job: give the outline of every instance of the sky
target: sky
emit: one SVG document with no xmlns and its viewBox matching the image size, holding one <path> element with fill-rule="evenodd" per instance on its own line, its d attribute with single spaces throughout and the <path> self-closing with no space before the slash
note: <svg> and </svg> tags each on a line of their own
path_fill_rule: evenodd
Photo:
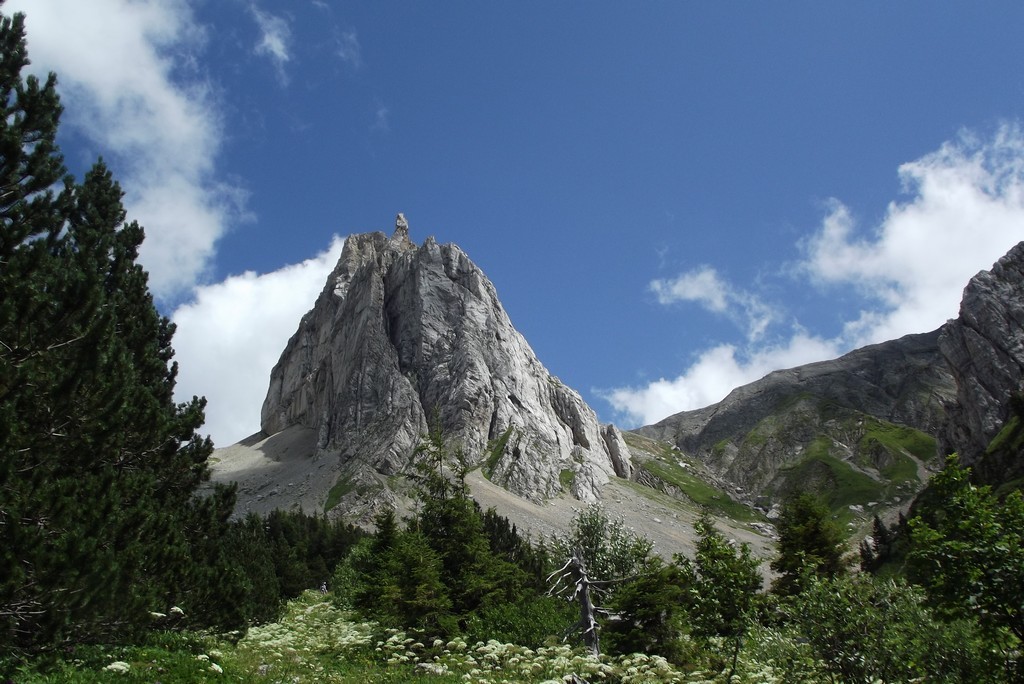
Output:
<svg viewBox="0 0 1024 684">
<path fill-rule="evenodd" d="M 456 242 L 491 279 L 512 321 L 550 372 L 581 393 L 602 420 L 629 429 L 710 404 L 772 370 L 835 357 L 859 346 L 933 329 L 957 315 L 962 288 L 1024 236 L 1024 3 L 865 2 L 843 3 L 524 1 L 514 3 L 287 0 L 7 0 L 0 12 L 25 11 L 32 71 L 57 73 L 64 109 L 59 140 L 69 170 L 79 177 L 101 156 L 123 186 L 129 216 L 147 229 L 141 254 L 159 309 L 174 321 L 179 399 L 207 397 L 207 430 L 219 447 L 256 433 L 271 368 L 328 277 L 348 234 L 393 229 L 395 213 L 405 212 L 413 241 Z"/>
</svg>

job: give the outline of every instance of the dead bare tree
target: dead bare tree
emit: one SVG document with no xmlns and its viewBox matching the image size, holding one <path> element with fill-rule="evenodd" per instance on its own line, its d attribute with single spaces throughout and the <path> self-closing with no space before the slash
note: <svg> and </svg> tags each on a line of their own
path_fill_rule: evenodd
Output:
<svg viewBox="0 0 1024 684">
<path fill-rule="evenodd" d="M 546 581 L 554 583 L 549 591 L 549 595 L 564 596 L 570 601 L 575 600 L 579 605 L 580 619 L 563 634 L 563 642 L 573 633 L 578 633 L 591 654 L 600 656 L 600 644 L 598 615 L 614 619 L 618 615 L 607 609 L 596 605 L 593 597 L 604 592 L 609 585 L 623 581 L 630 578 L 603 580 L 594 580 L 590 579 L 582 552 L 576 548 L 566 563 L 559 569 L 549 575 Z"/>
</svg>

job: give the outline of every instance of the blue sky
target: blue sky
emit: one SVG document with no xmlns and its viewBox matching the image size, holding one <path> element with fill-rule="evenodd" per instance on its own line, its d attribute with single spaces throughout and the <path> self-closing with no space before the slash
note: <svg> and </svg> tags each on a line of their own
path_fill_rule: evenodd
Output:
<svg viewBox="0 0 1024 684">
<path fill-rule="evenodd" d="M 271 366 L 320 289 L 348 233 L 392 229 L 395 213 L 405 212 L 416 243 L 430 236 L 460 245 L 493 281 L 509 315 L 548 369 L 583 394 L 602 419 L 629 428 L 721 399 L 731 388 L 779 368 L 835 356 L 862 344 L 933 329 L 955 315 L 963 285 L 1024 237 L 1024 9 L 1019 2 L 954 3 L 442 2 L 329 2 L 322 0 L 7 0 L 3 12 L 25 11 L 33 69 L 57 71 L 66 108 L 60 140 L 70 169 L 79 175 L 101 154 L 122 181 L 130 214 L 148 229 L 142 255 L 162 310 L 178 323 L 179 395 L 208 397 L 208 427 L 220 447 L 256 431 Z"/>
</svg>

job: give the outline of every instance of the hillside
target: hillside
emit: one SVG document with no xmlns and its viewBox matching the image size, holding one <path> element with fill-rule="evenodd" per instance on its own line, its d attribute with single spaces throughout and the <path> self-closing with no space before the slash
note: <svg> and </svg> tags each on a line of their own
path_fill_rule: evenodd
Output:
<svg viewBox="0 0 1024 684">
<path fill-rule="evenodd" d="M 977 434 L 989 441 L 1006 420 L 1008 397 L 1020 388 L 1020 301 L 1024 244 L 968 284 L 960 317 L 936 330 L 861 348 L 836 359 L 774 372 L 729 394 L 721 403 L 682 413 L 624 435 L 613 426 L 598 424 L 594 411 L 543 367 L 506 315 L 493 285 L 457 246 L 412 242 L 401 214 L 392 237 L 373 233 L 352 236 L 312 310 L 304 316 L 272 374 L 259 434 L 214 454 L 213 480 L 239 483 L 238 512 L 296 508 L 365 523 L 382 507 L 408 511 L 419 442 L 432 425 L 460 450 L 474 496 L 537 535 L 558 530 L 583 503 L 599 501 L 668 550 L 689 548 L 695 516 L 706 508 L 766 555 L 771 544 L 770 519 L 788 494 L 809 490 L 822 495 L 852 534 L 878 516 L 887 517 L 906 509 L 950 449 L 961 449 L 977 461 Z M 998 480 L 1000 471 L 1019 467 L 1001 461 L 988 475 Z"/>
</svg>

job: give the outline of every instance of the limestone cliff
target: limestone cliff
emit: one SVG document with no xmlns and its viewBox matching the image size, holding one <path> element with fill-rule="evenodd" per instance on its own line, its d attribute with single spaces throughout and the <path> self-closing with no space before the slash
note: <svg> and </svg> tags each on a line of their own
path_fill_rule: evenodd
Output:
<svg viewBox="0 0 1024 684">
<path fill-rule="evenodd" d="M 989 270 L 978 273 L 965 288 L 958 317 L 944 325 L 938 341 L 940 350 L 955 378 L 957 390 L 956 401 L 949 404 L 949 420 L 943 439 L 945 450 L 958 452 L 963 463 L 976 468 L 983 480 L 997 484 L 1024 475 L 1024 464 L 984 458 L 988 445 L 1000 431 L 1010 414 L 1010 398 L 1024 390 L 1024 254 L 1024 241 L 1013 248 Z"/>
<path fill-rule="evenodd" d="M 269 436 L 300 425 L 316 434 L 311 460 L 332 459 L 339 465 L 329 504 L 359 511 L 370 500 L 391 499 L 392 478 L 412 471 L 418 446 L 431 425 L 438 425 L 451 443 L 460 446 L 472 465 L 481 467 L 489 479 L 520 496 L 538 502 L 569 488 L 576 499 L 593 500 L 611 474 L 629 475 L 630 453 L 617 429 L 599 424 L 594 412 L 578 394 L 549 373 L 512 325 L 490 281 L 459 247 L 429 238 L 419 247 L 409 240 L 407 223 L 400 214 L 394 235 L 370 233 L 348 237 L 338 263 L 311 311 L 303 317 L 273 371 L 261 418 L 262 431 Z"/>
</svg>

